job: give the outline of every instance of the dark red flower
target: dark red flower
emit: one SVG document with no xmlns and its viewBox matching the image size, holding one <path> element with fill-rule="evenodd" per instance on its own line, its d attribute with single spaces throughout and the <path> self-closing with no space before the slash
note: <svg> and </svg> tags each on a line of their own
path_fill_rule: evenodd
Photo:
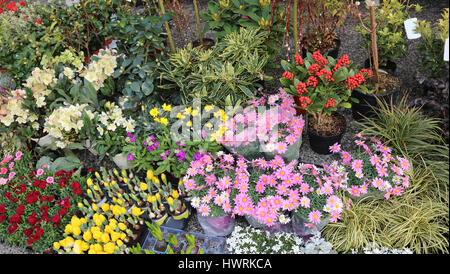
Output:
<svg viewBox="0 0 450 274">
<path fill-rule="evenodd" d="M 5 208 L 6 208 L 4 204 L 1 204 L 0 207 L 0 214 L 5 212 L 6 211 Z"/>
<path fill-rule="evenodd" d="M 22 204 L 16 209 L 16 213 L 19 215 L 22 215 L 23 214 L 25 209 L 24 206 L 25 208 L 24 204 Z"/>
<path fill-rule="evenodd" d="M 45 189 L 47 185 L 48 184 L 44 181 L 41 181 L 39 185 L 39 187 L 41 190 L 45 190 Z"/>
<path fill-rule="evenodd" d="M 60 222 L 60 216 L 56 214 L 56 215 L 53 216 L 51 220 L 52 222 L 57 224 L 58 223 Z"/>
<path fill-rule="evenodd" d="M 15 223 L 19 223 L 21 218 L 22 217 L 18 214 L 13 215 L 10 219 L 10 223 L 12 224 Z"/>
<path fill-rule="evenodd" d="M 28 223 L 31 225 L 35 225 L 33 224 L 37 223 L 38 219 L 36 217 L 32 216 L 31 215 L 28 219 Z"/>
<path fill-rule="evenodd" d="M 24 1 L 21 1 L 17 3 L 22 6 L 26 6 L 26 3 Z"/>
<path fill-rule="evenodd" d="M 59 214 L 62 218 L 67 212 L 67 209 L 63 208 L 59 210 Z"/>
<path fill-rule="evenodd" d="M 32 235 L 33 231 L 33 229 L 31 228 L 29 228 L 25 230 L 24 229 L 23 234 L 24 234 L 28 237 L 30 237 Z"/>
<path fill-rule="evenodd" d="M 37 24 L 41 24 L 42 22 L 42 20 L 38 18 L 39 19 L 35 19 L 34 22 L 35 23 Z"/>
<path fill-rule="evenodd" d="M 0 214 L 0 223 L 2 223 L 6 218 L 6 216 Z"/>
<path fill-rule="evenodd" d="M 10 225 L 8 228 L 8 234 L 12 234 L 13 233 L 17 230 L 18 226 L 17 224 L 13 224 L 15 225 Z"/>
</svg>

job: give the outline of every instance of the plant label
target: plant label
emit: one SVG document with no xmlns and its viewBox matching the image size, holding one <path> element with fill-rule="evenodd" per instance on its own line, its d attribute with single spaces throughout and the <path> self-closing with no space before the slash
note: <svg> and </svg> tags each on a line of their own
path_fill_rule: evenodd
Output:
<svg viewBox="0 0 450 274">
<path fill-rule="evenodd" d="M 421 34 L 416 32 L 415 30 L 416 28 L 417 18 L 410 18 L 405 21 L 404 24 L 408 40 L 409 39 L 416 39 L 421 37 Z"/>
<path fill-rule="evenodd" d="M 449 39 L 448 37 L 445 41 L 444 52 L 444 61 L 449 61 Z"/>
<path fill-rule="evenodd" d="M 380 2 L 379 0 L 365 0 L 367 6 L 379 6 Z"/>
</svg>

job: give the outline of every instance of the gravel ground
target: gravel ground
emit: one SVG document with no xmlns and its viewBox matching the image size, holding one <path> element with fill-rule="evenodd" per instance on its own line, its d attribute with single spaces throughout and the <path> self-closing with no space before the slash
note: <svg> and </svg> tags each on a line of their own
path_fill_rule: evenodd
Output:
<svg viewBox="0 0 450 274">
<path fill-rule="evenodd" d="M 397 72 L 401 82 L 404 93 L 408 93 L 411 99 L 420 95 L 414 77 L 416 70 L 416 62 L 419 57 L 418 53 L 415 49 L 419 39 L 416 40 L 408 40 L 409 52 L 405 58 L 397 61 Z M 355 25 L 347 21 L 345 27 L 346 31 L 341 34 L 341 46 L 339 55 L 346 53 L 354 63 L 361 64 L 368 58 L 367 51 L 360 46 L 362 40 L 359 34 L 353 29 Z M 194 9 L 191 1 L 184 1 L 184 9 L 188 22 L 183 29 L 183 38 L 179 33 L 176 28 L 172 30 L 176 47 L 182 47 L 188 42 L 198 39 L 195 22 Z M 425 19 L 433 22 L 439 19 L 442 8 L 450 7 L 447 0 L 412 0 L 409 2 L 421 4 L 424 10 L 418 14 L 412 14 L 412 17 L 416 17 L 419 19 Z M 299 160 L 301 162 L 317 164 L 328 163 L 333 160 L 336 156 L 330 155 L 320 155 L 312 151 L 309 145 L 308 136 L 304 134 Z M 358 132 L 358 126 L 352 121 L 351 110 L 345 110 L 343 113 L 347 121 L 347 129 L 342 139 L 342 148 L 350 151 L 353 145 L 351 137 Z M 33 253 L 26 249 L 13 247 L 4 243 L 0 243 L 0 254 L 22 254 Z M 186 231 L 204 233 L 197 220 L 195 213 L 191 218 L 187 226 Z M 278 90 L 279 84 L 275 81 L 266 85 L 266 89 Z M 236 225 L 247 226 L 247 221 L 243 218 L 239 216 L 236 220 Z M 281 75 L 282 71 L 278 70 L 271 71 L 276 80 Z M 199 5 L 202 10 L 206 8 L 206 4 L 209 0 L 200 0 Z M 207 32 L 204 37 L 214 39 L 214 34 L 211 32 Z M 280 57 L 274 61 L 279 61 Z"/>
</svg>

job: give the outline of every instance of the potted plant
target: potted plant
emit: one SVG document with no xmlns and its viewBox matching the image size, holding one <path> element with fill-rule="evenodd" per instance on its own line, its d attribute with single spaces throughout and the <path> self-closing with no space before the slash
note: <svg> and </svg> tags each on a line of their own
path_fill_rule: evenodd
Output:
<svg viewBox="0 0 450 274">
<path fill-rule="evenodd" d="M 310 164 L 304 164 L 299 166 L 299 172 L 301 175 L 303 180 L 299 187 L 299 190 L 302 195 L 298 208 L 292 213 L 292 229 L 298 235 L 304 237 L 310 237 L 315 231 L 319 231 L 329 222 L 337 222 L 340 218 L 344 206 L 342 201 L 335 193 L 339 187 L 329 176 L 324 182 L 319 178 L 325 178 L 323 176 L 328 174 L 322 169 Z"/>
<path fill-rule="evenodd" d="M 365 61 L 365 68 L 372 68 L 377 59 L 381 68 L 390 74 L 394 74 L 397 67 L 395 61 L 399 58 L 405 56 L 407 48 L 405 40 L 405 31 L 403 22 L 409 18 L 409 12 L 413 7 L 417 13 L 421 10 L 421 6 L 417 4 L 410 4 L 408 0 L 388 0 L 384 1 L 377 7 L 373 0 L 366 1 L 366 7 L 370 14 L 364 17 L 360 11 L 356 11 L 361 24 L 355 27 L 355 30 L 361 34 L 364 40 L 363 41 L 362 47 L 368 49 L 370 58 Z M 377 47 L 377 56 L 373 56 L 373 47 Z M 376 42 L 373 41 L 373 35 L 376 36 Z"/>
<path fill-rule="evenodd" d="M 254 159 L 249 167 L 250 172 L 247 189 L 241 188 L 235 199 L 236 208 L 235 211 L 237 215 L 245 216 L 246 219 L 252 227 L 263 229 L 272 233 L 290 230 L 290 225 L 286 225 L 290 222 L 289 214 L 299 205 L 300 197 L 297 190 L 295 189 L 302 179 L 294 170 L 298 160 L 293 160 L 290 162 L 285 162 L 281 156 L 277 155 L 271 160 L 267 162 L 264 158 Z"/>
<path fill-rule="evenodd" d="M 187 242 L 183 250 L 182 249 L 182 254 L 203 254 L 204 252 L 201 246 L 197 244 L 196 243 L 195 236 L 190 234 L 185 234 L 184 237 L 186 238 Z"/>
<path fill-rule="evenodd" d="M 295 116 L 294 99 L 281 88 L 279 93 L 270 95 L 264 94 L 257 99 L 252 99 L 247 103 L 249 106 L 238 112 L 234 112 L 234 116 L 223 123 L 226 130 L 223 135 L 215 139 L 231 152 L 244 156 L 245 159 L 252 160 L 263 156 L 268 160 L 274 159 L 275 155 L 281 155 L 288 162 L 294 159 L 298 158 L 300 146 L 301 146 L 303 129 L 305 122 L 301 116 Z"/>
<path fill-rule="evenodd" d="M 448 63 L 443 60 L 445 40 L 449 37 L 449 31 L 448 27 L 449 23 L 449 9 L 447 8 L 442 11 L 441 16 L 437 24 L 432 26 L 430 22 L 425 20 L 417 20 L 415 31 L 421 34 L 421 39 L 417 48 L 419 51 L 421 58 L 419 63 L 418 74 L 416 78 L 421 86 L 424 95 L 430 95 L 435 94 L 438 90 L 438 85 L 443 83 L 447 80 L 448 82 Z"/>
<path fill-rule="evenodd" d="M 148 200 L 151 204 L 147 209 L 146 215 L 143 215 L 146 217 L 151 220 L 154 224 L 158 225 L 162 225 L 166 220 L 168 216 L 168 213 L 166 208 L 162 202 L 161 199 L 159 192 L 154 195 L 149 195 Z"/>
<path fill-rule="evenodd" d="M 399 196 L 409 187 L 410 169 L 410 162 L 405 158 L 391 154 L 392 150 L 388 147 L 381 143 L 381 141 L 375 138 L 367 138 L 358 133 L 355 138 L 355 142 L 358 148 L 355 153 L 350 153 L 341 149 L 337 143 L 329 148 L 333 153 L 339 155 L 340 159 L 334 162 L 329 166 L 327 172 L 333 177 L 342 179 L 340 187 L 350 194 L 351 199 L 359 200 L 364 198 L 369 200 L 375 198 L 384 199 L 388 199 L 392 196 Z"/>
<path fill-rule="evenodd" d="M 245 165 L 243 161 L 238 161 L 236 167 L 234 164 L 234 157 L 230 154 L 219 151 L 214 157 L 211 153 L 206 153 L 196 160 L 191 161 L 190 166 L 184 179 L 183 179 L 185 190 L 191 194 L 191 206 L 197 210 L 197 218 L 201 226 L 207 235 L 220 236 L 226 236 L 232 232 L 234 225 L 234 219 L 232 216 L 234 205 L 233 200 L 237 192 L 238 185 L 235 180 L 240 181 L 240 174 L 244 174 Z"/>
<path fill-rule="evenodd" d="M 371 73 L 369 70 L 363 69 L 359 70 L 354 67 L 346 54 L 342 55 L 339 59 L 335 59 L 329 56 L 325 58 L 320 52 L 317 51 L 312 54 L 308 53 L 305 59 L 298 55 L 289 63 L 282 59 L 281 64 L 285 71 L 280 81 L 287 93 L 295 96 L 299 96 L 300 103 L 299 108 L 304 109 L 308 112 L 308 132 L 311 148 L 316 152 L 322 154 L 329 154 L 328 146 L 340 141 L 346 129 L 346 122 L 344 117 L 336 111 L 340 107 L 351 108 L 351 96 L 354 89 L 361 87 Z"/>
<path fill-rule="evenodd" d="M 337 58 L 341 42 L 338 36 L 338 31 L 343 28 L 343 25 L 346 18 L 350 1 L 346 0 L 300 0 L 299 12 L 298 13 L 302 18 L 300 26 L 305 28 L 305 33 L 300 34 L 299 40 L 302 47 L 302 57 L 305 57 L 307 52 L 313 52 L 318 51 L 325 55 L 332 56 L 333 58 Z M 300 52 L 296 52 L 296 54 L 300 54 Z"/>
<path fill-rule="evenodd" d="M 175 228 L 183 230 L 186 226 L 190 216 L 190 211 L 188 206 L 184 200 L 179 196 L 178 190 L 172 188 L 172 186 L 166 181 L 165 176 L 161 176 L 164 184 L 167 186 L 166 190 L 161 189 L 160 192 L 165 199 L 167 203 L 169 211 L 167 213 L 171 216 L 167 219 L 166 226 Z"/>
</svg>

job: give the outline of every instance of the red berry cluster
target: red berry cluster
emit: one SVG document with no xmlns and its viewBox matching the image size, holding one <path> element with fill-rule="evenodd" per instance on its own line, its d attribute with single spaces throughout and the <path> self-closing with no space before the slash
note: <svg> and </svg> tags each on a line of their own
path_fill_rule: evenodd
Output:
<svg viewBox="0 0 450 274">
<path fill-rule="evenodd" d="M 331 107 L 335 107 L 335 105 L 337 101 L 338 100 L 336 100 L 332 98 L 331 98 L 325 103 L 324 107 L 326 108 Z"/>
<path fill-rule="evenodd" d="M 312 104 L 310 98 L 305 96 L 303 96 L 299 98 L 300 105 L 299 106 L 303 108 L 306 108 L 307 106 Z"/>
<path fill-rule="evenodd" d="M 299 82 L 296 87 L 296 89 L 299 95 L 302 95 L 303 93 L 307 93 L 308 91 L 305 83 L 301 82 Z"/>
<path fill-rule="evenodd" d="M 349 65 L 349 58 L 347 54 L 343 54 L 345 55 L 342 55 L 340 59 L 338 59 L 337 63 L 332 70 L 332 73 L 336 72 L 339 69 L 347 65 Z"/>
<path fill-rule="evenodd" d="M 287 78 L 285 79 L 293 80 L 294 76 L 294 74 L 288 71 L 285 71 L 282 75 L 282 77 Z"/>
<path fill-rule="evenodd" d="M 303 59 L 300 55 L 296 55 L 294 56 L 297 67 L 299 65 L 304 65 L 304 63 Z"/>
<path fill-rule="evenodd" d="M 317 63 L 322 67 L 324 67 L 328 65 L 328 60 L 324 58 L 322 54 L 318 51 L 314 51 L 316 52 L 313 52 L 312 57 L 315 61 Z"/>
<path fill-rule="evenodd" d="M 364 82 L 365 80 L 364 75 L 360 72 L 353 76 L 349 76 L 345 81 L 347 84 L 347 88 L 351 90 L 352 90 L 360 86 L 360 84 Z"/>
<path fill-rule="evenodd" d="M 315 88 L 316 87 L 318 83 L 318 79 L 316 77 L 312 76 L 310 76 L 307 80 L 306 86 Z"/>
</svg>

